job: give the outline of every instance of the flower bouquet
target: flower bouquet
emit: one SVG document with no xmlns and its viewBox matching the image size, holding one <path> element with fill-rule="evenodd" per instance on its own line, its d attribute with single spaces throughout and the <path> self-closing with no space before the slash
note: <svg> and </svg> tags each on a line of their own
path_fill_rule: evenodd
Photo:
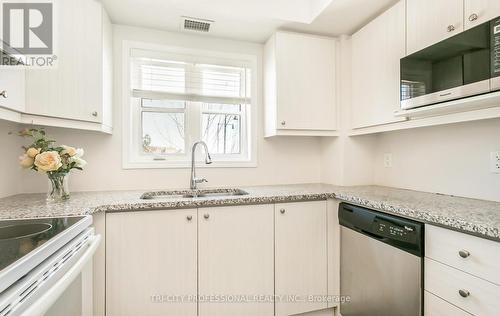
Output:
<svg viewBox="0 0 500 316">
<path fill-rule="evenodd" d="M 23 168 L 33 170 L 42 173 L 47 174 L 49 181 L 49 190 L 47 196 L 47 202 L 59 202 L 69 199 L 70 195 L 68 187 L 68 178 L 69 172 L 73 169 L 82 170 L 87 163 L 81 158 L 84 154 L 84 150 L 64 145 L 56 146 L 55 141 L 47 138 L 45 131 L 36 129 L 26 129 L 19 132 L 20 136 L 30 138 L 34 141 L 29 145 L 23 148 L 25 152 L 20 158 L 20 164 Z"/>
</svg>

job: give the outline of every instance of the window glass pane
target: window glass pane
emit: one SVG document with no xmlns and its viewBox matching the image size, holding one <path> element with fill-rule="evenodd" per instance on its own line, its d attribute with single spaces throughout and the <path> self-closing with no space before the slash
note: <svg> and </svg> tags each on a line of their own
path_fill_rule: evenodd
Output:
<svg viewBox="0 0 500 316">
<path fill-rule="evenodd" d="M 173 109 L 184 109 L 185 107 L 185 101 L 172 100 L 157 100 L 145 99 L 141 99 L 142 105 L 142 107 L 158 108 Z"/>
<path fill-rule="evenodd" d="M 185 148 L 184 134 L 185 128 L 185 118 L 184 113 L 169 113 L 147 112 L 142 112 L 142 119 L 143 152 L 147 153 L 166 154 L 170 154 L 185 153 Z"/>
<path fill-rule="evenodd" d="M 213 104 L 203 103 L 202 106 L 202 111 L 209 111 L 228 112 L 240 112 L 241 110 L 241 105 L 237 104 Z"/>
<path fill-rule="evenodd" d="M 211 153 L 218 154 L 240 154 L 241 124 L 241 116 L 232 114 L 216 114 L 204 113 L 202 114 L 203 132 L 203 139 L 207 144 Z"/>
</svg>

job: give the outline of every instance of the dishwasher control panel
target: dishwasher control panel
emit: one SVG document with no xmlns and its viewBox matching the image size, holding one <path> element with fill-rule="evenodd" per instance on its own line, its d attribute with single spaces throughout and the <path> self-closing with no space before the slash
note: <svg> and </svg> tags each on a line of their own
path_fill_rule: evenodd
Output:
<svg viewBox="0 0 500 316">
<path fill-rule="evenodd" d="M 353 230 L 360 234 L 378 241 L 395 247 L 412 254 L 423 257 L 424 253 L 424 224 L 413 220 L 392 215 L 343 202 L 339 206 L 339 224 L 344 228 Z"/>
<path fill-rule="evenodd" d="M 383 237 L 389 238 L 400 241 L 405 242 L 414 242 L 417 237 L 416 231 L 416 227 L 409 225 L 399 225 L 383 219 L 375 217 L 373 224 L 373 229 L 374 233 Z"/>
</svg>

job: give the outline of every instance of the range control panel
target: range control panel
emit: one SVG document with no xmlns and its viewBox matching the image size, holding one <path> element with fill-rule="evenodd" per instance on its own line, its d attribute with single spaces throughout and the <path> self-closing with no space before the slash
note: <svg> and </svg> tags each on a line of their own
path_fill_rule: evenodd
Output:
<svg viewBox="0 0 500 316">
<path fill-rule="evenodd" d="M 500 76 L 500 17 L 491 21 L 491 57 L 492 77 L 496 77 Z"/>
<path fill-rule="evenodd" d="M 373 222 L 373 231 L 378 235 L 400 241 L 405 242 L 413 242 L 417 239 L 416 227 L 410 224 L 406 225 L 400 225 L 392 223 L 389 221 L 379 218 L 375 218 Z"/>
</svg>

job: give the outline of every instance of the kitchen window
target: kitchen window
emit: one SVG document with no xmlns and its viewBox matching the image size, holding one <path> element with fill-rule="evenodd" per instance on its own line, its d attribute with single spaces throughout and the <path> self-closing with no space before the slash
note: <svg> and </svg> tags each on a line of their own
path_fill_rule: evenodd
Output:
<svg viewBox="0 0 500 316">
<path fill-rule="evenodd" d="M 216 167 L 255 166 L 255 146 L 253 138 L 254 132 L 252 123 L 253 103 L 251 92 L 255 62 L 250 58 L 242 58 L 216 55 L 205 52 L 184 52 L 159 51 L 133 48 L 128 50 L 130 82 L 128 89 L 128 97 L 130 101 L 129 113 L 125 115 L 125 133 L 129 133 L 131 141 L 124 141 L 125 168 L 153 168 L 188 167 L 191 159 L 191 145 L 198 140 L 206 141 Z M 202 152 L 197 159 L 202 160 Z"/>
</svg>

